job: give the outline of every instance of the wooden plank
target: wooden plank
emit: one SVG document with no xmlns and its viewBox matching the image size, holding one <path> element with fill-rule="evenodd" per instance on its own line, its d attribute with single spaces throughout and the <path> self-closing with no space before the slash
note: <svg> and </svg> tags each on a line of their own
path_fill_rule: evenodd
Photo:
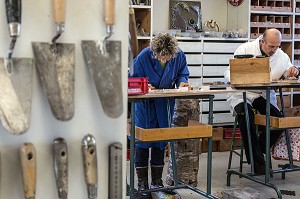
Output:
<svg viewBox="0 0 300 199">
<path fill-rule="evenodd" d="M 300 117 L 283 117 L 285 118 L 273 117 L 271 115 L 270 120 L 270 127 L 279 128 L 293 128 L 300 127 Z M 255 117 L 255 124 L 261 125 L 265 126 L 266 124 L 266 116 L 264 115 L 256 114 Z"/>
<path fill-rule="evenodd" d="M 197 126 L 181 127 L 165 128 L 161 128 L 145 129 L 137 127 L 136 128 L 136 138 L 142 141 L 156 141 L 167 140 L 186 139 L 197 138 L 212 137 L 212 126 L 210 125 L 201 125 Z"/>
<path fill-rule="evenodd" d="M 249 84 L 266 83 L 270 83 L 270 71 L 269 58 L 248 58 L 244 59 L 230 59 L 230 83 L 234 85 L 235 84 Z"/>
</svg>

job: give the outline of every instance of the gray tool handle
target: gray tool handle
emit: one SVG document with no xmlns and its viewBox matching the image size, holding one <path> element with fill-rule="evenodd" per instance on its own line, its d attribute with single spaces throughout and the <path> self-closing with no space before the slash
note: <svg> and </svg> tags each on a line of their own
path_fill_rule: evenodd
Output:
<svg viewBox="0 0 300 199">
<path fill-rule="evenodd" d="M 87 186 L 89 198 L 95 198 L 97 197 L 98 177 L 97 162 L 96 141 L 94 137 L 92 135 L 88 134 L 82 139 L 82 149 L 83 163 L 85 179 Z"/>
<path fill-rule="evenodd" d="M 22 171 L 22 178 L 24 195 L 26 199 L 33 199 L 35 198 L 36 188 L 36 154 L 34 145 L 31 143 L 24 143 L 20 148 L 20 156 Z"/>
<path fill-rule="evenodd" d="M 5 4 L 7 21 L 9 28 L 9 32 L 11 37 L 16 37 L 20 35 L 21 14 L 21 0 L 5 0 Z"/>
<path fill-rule="evenodd" d="M 53 142 L 52 151 L 53 149 L 53 155 L 54 171 L 58 193 L 60 199 L 65 199 L 67 198 L 68 188 L 68 152 L 67 145 L 66 141 L 62 138 L 56 138 Z"/>
<path fill-rule="evenodd" d="M 122 151 L 122 144 L 120 143 L 114 143 L 109 146 L 109 193 L 109 199 L 118 199 L 122 198 Z"/>
<path fill-rule="evenodd" d="M 65 0 L 53 0 L 53 4 L 54 18 L 55 23 L 60 24 L 65 22 L 65 10 L 66 4 Z"/>
<path fill-rule="evenodd" d="M 106 25 L 114 25 L 115 23 L 115 0 L 103 0 L 104 4 L 104 20 Z"/>
</svg>

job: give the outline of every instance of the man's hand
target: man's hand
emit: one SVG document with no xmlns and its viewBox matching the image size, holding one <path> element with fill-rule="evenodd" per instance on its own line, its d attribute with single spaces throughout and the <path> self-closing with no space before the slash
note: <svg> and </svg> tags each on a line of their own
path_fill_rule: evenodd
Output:
<svg viewBox="0 0 300 199">
<path fill-rule="evenodd" d="M 299 71 L 296 67 L 292 66 L 293 67 L 288 68 L 287 73 L 287 77 L 293 77 L 298 76 L 299 72 Z"/>
</svg>

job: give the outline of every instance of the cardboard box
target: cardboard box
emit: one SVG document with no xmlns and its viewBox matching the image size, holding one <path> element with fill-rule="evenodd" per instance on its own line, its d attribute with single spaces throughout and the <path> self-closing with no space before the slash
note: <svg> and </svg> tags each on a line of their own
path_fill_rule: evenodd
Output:
<svg viewBox="0 0 300 199">
<path fill-rule="evenodd" d="M 201 145 L 201 153 L 205 153 L 208 152 L 208 140 L 206 139 L 202 139 L 201 143 L 200 141 Z M 212 151 L 215 152 L 219 151 L 219 142 L 222 142 L 220 141 L 213 141 L 212 144 Z"/>
<path fill-rule="evenodd" d="M 284 95 L 283 98 L 284 107 L 286 108 L 290 108 L 291 106 L 291 95 Z M 280 96 L 276 96 L 277 104 L 280 110 L 281 110 L 281 103 Z"/>
<path fill-rule="evenodd" d="M 230 64 L 230 83 L 234 85 L 239 84 L 252 84 L 269 83 L 271 82 L 270 75 L 270 71 L 269 58 L 237 58 L 235 59 L 231 59 L 229 60 Z"/>
<path fill-rule="evenodd" d="M 230 139 L 224 139 L 221 141 L 219 141 L 219 146 L 218 148 L 220 152 L 229 151 L 230 151 L 231 147 L 231 144 L 232 140 Z M 240 146 L 240 145 L 242 141 L 242 139 L 240 139 L 236 138 L 234 144 L 236 146 Z"/>
<path fill-rule="evenodd" d="M 288 117 L 293 117 L 300 116 L 300 106 L 294 106 L 296 107 L 286 108 L 285 109 L 285 116 Z"/>
</svg>

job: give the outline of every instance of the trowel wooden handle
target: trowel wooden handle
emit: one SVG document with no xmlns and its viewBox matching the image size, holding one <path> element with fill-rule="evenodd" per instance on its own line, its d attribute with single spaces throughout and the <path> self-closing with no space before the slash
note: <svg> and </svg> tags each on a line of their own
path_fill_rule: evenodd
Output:
<svg viewBox="0 0 300 199">
<path fill-rule="evenodd" d="M 95 138 L 91 135 L 89 134 L 85 136 L 84 137 L 82 141 L 82 152 L 83 160 L 84 172 L 86 184 L 90 185 L 91 184 L 96 185 L 98 182 L 97 160 L 96 144 L 96 142 Z"/>
<path fill-rule="evenodd" d="M 104 20 L 106 25 L 114 25 L 115 23 L 115 0 L 104 0 Z"/>
<path fill-rule="evenodd" d="M 35 197 L 36 187 L 36 154 L 35 149 L 32 143 L 24 143 L 20 148 L 20 159 L 21 161 L 22 173 L 23 189 L 25 198 L 33 198 Z"/>
<path fill-rule="evenodd" d="M 64 23 L 65 21 L 65 0 L 53 0 L 54 18 L 55 23 L 60 24 L 60 23 Z"/>
</svg>

